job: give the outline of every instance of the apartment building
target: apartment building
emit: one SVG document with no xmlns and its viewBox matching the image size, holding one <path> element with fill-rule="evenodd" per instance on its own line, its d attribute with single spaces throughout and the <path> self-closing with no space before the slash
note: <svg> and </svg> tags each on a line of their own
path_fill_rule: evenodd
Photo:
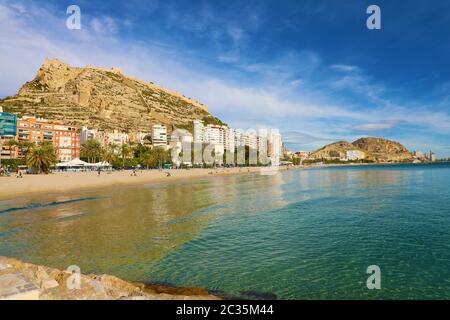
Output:
<svg viewBox="0 0 450 320">
<path fill-rule="evenodd" d="M 166 126 L 162 125 L 153 125 L 152 128 L 152 135 L 151 133 L 152 139 L 152 143 L 154 147 L 163 147 L 167 148 L 167 130 Z"/>
<path fill-rule="evenodd" d="M 12 139 L 14 140 L 16 139 L 17 123 L 17 115 L 3 112 L 0 108 L 0 157 L 5 159 L 6 158 L 17 158 L 17 150 L 8 146 L 8 141 Z"/>
<path fill-rule="evenodd" d="M 26 116 L 17 120 L 17 140 L 20 142 L 28 142 L 32 143 L 49 142 L 53 144 L 56 154 L 58 160 L 63 162 L 72 160 L 80 157 L 80 137 L 75 127 L 64 125 L 60 123 L 53 123 L 48 120 L 40 118 Z M 19 154 L 19 158 L 24 155 Z"/>
<path fill-rule="evenodd" d="M 272 129 L 268 134 L 268 154 L 271 160 L 272 165 L 279 165 L 282 154 L 282 143 L 281 136 L 278 130 L 274 129 Z"/>
<path fill-rule="evenodd" d="M 80 137 L 75 127 L 68 126 L 56 124 L 55 123 L 53 133 L 54 131 L 54 139 L 53 144 L 59 161 L 64 162 L 70 161 L 77 158 L 80 158 Z"/>
<path fill-rule="evenodd" d="M 204 136 L 205 126 L 204 126 L 202 121 L 198 120 L 194 120 L 193 123 L 193 132 L 194 138 L 193 136 L 194 143 L 203 143 L 204 141 Z"/>
<path fill-rule="evenodd" d="M 17 124 L 17 115 L 15 114 L 8 113 L 4 112 L 0 112 L 0 136 L 3 137 L 14 137 L 16 136 Z"/>
<path fill-rule="evenodd" d="M 342 160 L 350 161 L 354 161 L 358 160 L 363 159 L 367 156 L 366 155 L 363 151 L 357 150 L 347 150 L 346 153 L 345 159 Z"/>
<path fill-rule="evenodd" d="M 224 145 L 225 143 L 225 149 L 230 151 L 234 153 L 234 151 L 236 147 L 235 138 L 236 132 L 234 129 L 226 127 L 225 132 Z"/>
<path fill-rule="evenodd" d="M 80 131 L 80 143 L 83 144 L 87 141 L 90 140 L 97 140 L 98 136 L 99 138 L 99 133 L 97 129 L 88 129 L 87 127 L 83 126 Z"/>
</svg>

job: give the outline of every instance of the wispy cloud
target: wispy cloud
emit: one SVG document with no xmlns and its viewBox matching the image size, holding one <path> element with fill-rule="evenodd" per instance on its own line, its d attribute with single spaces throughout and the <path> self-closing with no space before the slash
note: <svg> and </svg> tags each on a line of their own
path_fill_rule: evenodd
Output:
<svg viewBox="0 0 450 320">
<path fill-rule="evenodd" d="M 58 15 L 50 9 L 40 7 L 32 8 L 24 13 L 20 2 L 12 4 L 0 0 L 0 62 L 0 95 L 13 95 L 23 83 L 30 80 L 46 57 L 55 57 L 74 65 L 81 66 L 89 64 L 107 67 L 118 66 L 127 74 L 177 90 L 206 104 L 213 113 L 219 116 L 232 126 L 277 127 L 285 134 L 289 143 L 304 148 L 312 148 L 333 140 L 352 139 L 363 132 L 380 134 L 385 130 L 406 126 L 425 128 L 430 132 L 450 132 L 450 118 L 447 112 L 434 109 L 432 105 L 413 105 L 408 102 L 395 102 L 386 95 L 386 86 L 367 75 L 362 67 L 343 63 L 325 64 L 320 54 L 312 50 L 291 50 L 278 52 L 270 58 L 256 59 L 245 55 L 241 50 L 246 44 L 248 34 L 261 26 L 260 16 L 255 16 L 251 27 L 229 22 L 220 27 L 214 21 L 216 15 L 206 7 L 201 13 L 182 13 L 173 10 L 171 19 L 193 32 L 198 32 L 210 41 L 216 41 L 220 52 L 219 59 L 230 66 L 224 70 L 207 64 L 201 47 L 188 53 L 157 39 L 143 43 L 120 37 L 120 30 L 124 25 L 115 18 L 105 15 L 98 17 L 87 17 L 88 24 L 83 30 L 74 32 L 65 28 L 64 14 Z M 227 41 L 232 45 L 221 47 Z M 352 100 L 356 96 L 361 98 Z"/>
<path fill-rule="evenodd" d="M 111 17 L 107 16 L 102 16 L 104 17 L 94 18 L 90 21 L 90 27 L 95 33 L 100 34 L 114 34 L 118 32 L 119 30 L 119 26 L 115 19 Z"/>
<path fill-rule="evenodd" d="M 351 72 L 360 71 L 360 68 L 357 66 L 351 65 L 339 64 L 335 64 L 330 67 L 331 69 L 343 72 Z"/>
<path fill-rule="evenodd" d="M 393 120 L 379 123 L 369 123 L 357 125 L 352 128 L 353 130 L 358 131 L 368 132 L 375 131 L 380 131 L 388 129 L 393 128 L 401 123 L 402 123 L 402 121 L 398 121 Z"/>
</svg>

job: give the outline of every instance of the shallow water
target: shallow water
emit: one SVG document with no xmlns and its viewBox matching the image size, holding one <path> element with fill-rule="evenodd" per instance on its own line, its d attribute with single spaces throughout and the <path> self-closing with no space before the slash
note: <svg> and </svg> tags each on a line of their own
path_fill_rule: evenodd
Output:
<svg viewBox="0 0 450 320">
<path fill-rule="evenodd" d="M 74 264 L 80 266 L 83 273 L 109 273 L 133 281 L 164 282 L 182 286 L 202 287 L 240 296 L 252 291 L 262 297 L 274 295 L 281 299 L 370 299 L 377 298 L 396 299 L 429 298 L 448 299 L 450 289 L 450 165 L 395 165 L 385 166 L 342 167 L 287 171 L 271 176 L 256 175 L 217 177 L 178 183 L 108 188 L 98 191 L 28 196 L 0 202 L 0 255 L 11 256 L 27 261 L 63 269 Z M 368 290 L 366 286 L 366 267 L 377 264 L 381 269 L 381 290 Z"/>
</svg>

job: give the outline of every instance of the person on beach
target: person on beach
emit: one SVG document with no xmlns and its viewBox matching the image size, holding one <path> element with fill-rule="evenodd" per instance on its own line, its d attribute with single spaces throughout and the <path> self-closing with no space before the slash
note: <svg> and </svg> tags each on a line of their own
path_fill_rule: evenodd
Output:
<svg viewBox="0 0 450 320">
<path fill-rule="evenodd" d="M 99 166 L 98 171 L 98 177 L 100 177 L 101 173 L 101 169 Z"/>
</svg>

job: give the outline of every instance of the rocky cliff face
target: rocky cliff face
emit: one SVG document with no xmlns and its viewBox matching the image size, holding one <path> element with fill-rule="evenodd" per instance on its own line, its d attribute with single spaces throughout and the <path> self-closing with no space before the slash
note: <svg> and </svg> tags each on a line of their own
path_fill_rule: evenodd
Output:
<svg viewBox="0 0 450 320">
<path fill-rule="evenodd" d="M 413 156 L 403 145 L 398 142 L 380 138 L 362 138 L 357 140 L 351 143 L 368 154 L 370 154 L 376 161 L 381 162 L 399 162 L 412 160 Z"/>
<path fill-rule="evenodd" d="M 353 150 L 357 149 L 354 145 L 348 142 L 342 141 L 340 141 L 335 143 L 327 145 L 311 153 L 309 157 L 313 159 L 339 159 L 345 157 L 347 151 Z"/>
<path fill-rule="evenodd" d="M 362 138 L 351 143 L 343 141 L 334 143 L 317 150 L 310 154 L 310 158 L 315 159 L 337 159 L 345 157 L 346 152 L 354 150 L 362 151 L 365 155 L 365 159 L 377 162 L 395 162 L 412 161 L 412 155 L 404 146 L 397 142 L 381 138 Z"/>
<path fill-rule="evenodd" d="M 126 132 L 148 131 L 154 123 L 164 124 L 169 126 L 176 125 L 182 127 L 188 126 L 193 119 L 204 119 L 211 123 L 222 123 L 219 119 L 213 117 L 203 105 L 196 101 L 164 88 L 123 75 L 117 68 L 108 69 L 98 68 L 89 66 L 82 68 L 73 67 L 56 60 L 46 60 L 37 73 L 36 78 L 22 86 L 17 95 L 0 100 L 0 104 L 6 112 L 12 112 L 24 115 L 31 114 L 53 120 L 58 120 L 72 125 L 93 127 L 106 130 L 118 130 Z"/>
</svg>

